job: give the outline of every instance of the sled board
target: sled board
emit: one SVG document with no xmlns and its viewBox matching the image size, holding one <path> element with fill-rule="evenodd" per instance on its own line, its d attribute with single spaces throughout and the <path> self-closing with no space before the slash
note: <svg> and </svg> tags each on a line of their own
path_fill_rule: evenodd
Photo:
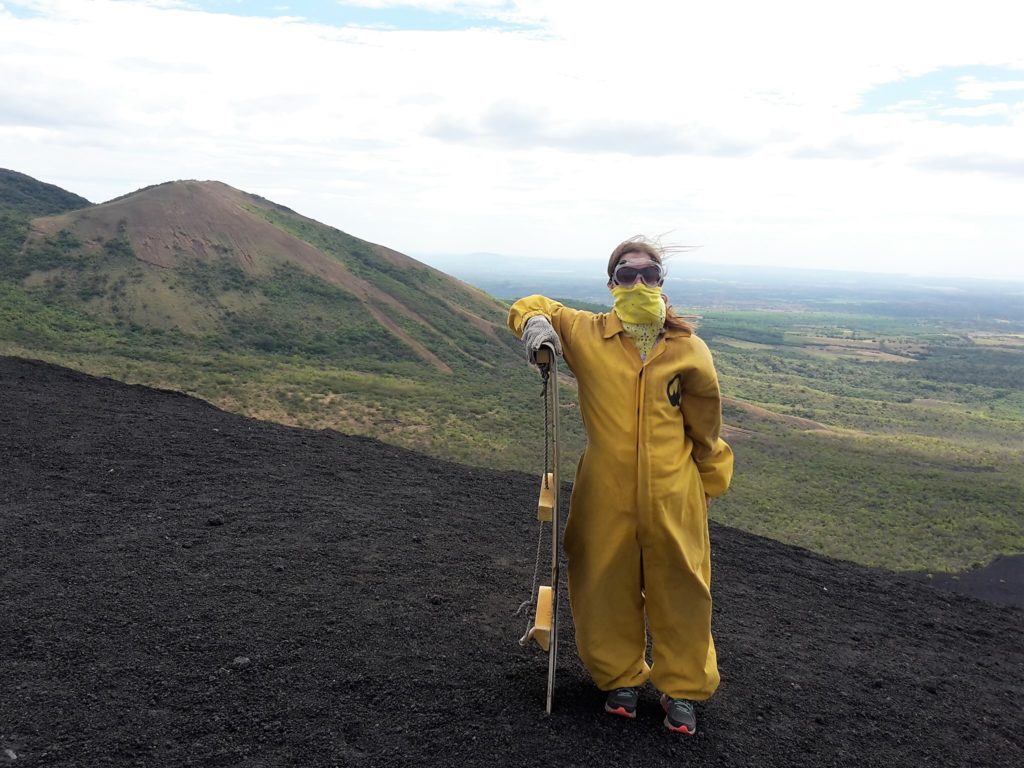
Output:
<svg viewBox="0 0 1024 768">
<path fill-rule="evenodd" d="M 538 505 L 538 517 L 544 519 L 550 515 L 551 533 L 551 568 L 549 589 L 540 586 L 536 616 L 538 620 L 547 619 L 547 606 L 550 599 L 550 622 L 545 621 L 547 638 L 548 664 L 546 711 L 549 715 L 552 709 L 557 663 L 558 635 L 559 553 L 559 532 L 560 528 L 559 509 L 559 408 L 557 357 L 550 346 L 544 345 L 536 354 L 537 365 L 547 366 L 549 394 L 545 404 L 549 411 L 548 423 L 550 435 L 546 434 L 545 439 L 551 442 L 551 472 L 542 480 L 541 499 Z M 542 616 L 541 597 L 544 603 Z M 537 636 L 538 643 L 544 648 Z"/>
</svg>

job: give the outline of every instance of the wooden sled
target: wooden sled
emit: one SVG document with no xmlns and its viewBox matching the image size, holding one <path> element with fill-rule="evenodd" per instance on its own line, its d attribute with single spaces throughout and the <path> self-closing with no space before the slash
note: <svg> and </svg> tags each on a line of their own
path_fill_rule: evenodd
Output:
<svg viewBox="0 0 1024 768">
<path fill-rule="evenodd" d="M 533 623 L 520 643 L 525 644 L 532 640 L 542 649 L 548 652 L 548 667 L 546 705 L 546 712 L 550 714 L 552 709 L 557 663 L 558 627 L 559 557 L 559 445 L 557 357 L 550 346 L 545 345 L 536 353 L 536 362 L 546 380 L 548 389 L 545 399 L 545 447 L 550 444 L 551 471 L 546 471 L 541 480 L 537 511 L 537 518 L 540 525 L 549 524 L 551 529 L 550 584 L 540 585 L 537 591 Z"/>
</svg>

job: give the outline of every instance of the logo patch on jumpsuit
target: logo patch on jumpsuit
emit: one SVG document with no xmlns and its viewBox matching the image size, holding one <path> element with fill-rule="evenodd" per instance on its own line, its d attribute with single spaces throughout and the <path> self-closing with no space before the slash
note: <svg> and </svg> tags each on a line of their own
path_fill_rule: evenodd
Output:
<svg viewBox="0 0 1024 768">
<path fill-rule="evenodd" d="M 682 395 L 682 375 L 678 374 L 668 382 L 666 389 L 668 398 L 670 403 L 674 408 L 680 406 Z"/>
</svg>

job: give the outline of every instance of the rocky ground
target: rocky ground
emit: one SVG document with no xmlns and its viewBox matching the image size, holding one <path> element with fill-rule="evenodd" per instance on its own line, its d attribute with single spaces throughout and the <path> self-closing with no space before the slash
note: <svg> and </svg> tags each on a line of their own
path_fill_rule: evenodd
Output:
<svg viewBox="0 0 1024 768">
<path fill-rule="evenodd" d="M 988 565 L 958 574 L 937 573 L 913 575 L 945 589 L 995 602 L 1018 606 L 1024 608 L 1024 555 L 998 556 Z"/>
<path fill-rule="evenodd" d="M 863 568 L 719 526 L 713 527 L 715 624 L 723 682 L 718 695 L 699 708 L 700 732 L 690 739 L 665 733 L 653 690 L 645 691 L 637 721 L 609 717 L 575 657 L 570 620 L 563 622 L 561 666 L 553 715 L 543 714 L 546 655 L 517 646 L 524 625 L 512 612 L 528 594 L 534 559 L 536 478 L 444 463 L 366 439 L 290 428 L 231 415 L 179 394 L 125 385 L 34 362 L 0 357 L 0 761 L 24 766 L 678 766 L 1024 766 L 1024 610 L 941 590 L 908 576 Z"/>
</svg>

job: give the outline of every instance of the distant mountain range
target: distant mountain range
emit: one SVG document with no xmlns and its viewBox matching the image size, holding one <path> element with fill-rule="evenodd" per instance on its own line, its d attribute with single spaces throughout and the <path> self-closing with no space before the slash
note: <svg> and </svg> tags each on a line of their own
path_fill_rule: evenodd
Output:
<svg viewBox="0 0 1024 768">
<path fill-rule="evenodd" d="M 905 314 L 910 307 L 914 313 L 931 312 L 943 317 L 955 314 L 965 317 L 982 316 L 1024 320 L 1024 282 L 866 273 L 833 270 L 729 265 L 707 260 L 706 253 L 699 249 L 674 255 L 667 263 L 666 293 L 677 306 L 699 309 L 724 306 L 737 307 L 785 308 L 826 306 L 835 309 L 870 303 L 878 313 Z M 510 298 L 537 293 L 608 307 L 611 303 L 604 272 L 605 253 L 588 260 L 547 257 L 519 257 L 497 253 L 484 252 L 469 254 L 416 254 L 418 258 L 499 298 Z"/>
</svg>

